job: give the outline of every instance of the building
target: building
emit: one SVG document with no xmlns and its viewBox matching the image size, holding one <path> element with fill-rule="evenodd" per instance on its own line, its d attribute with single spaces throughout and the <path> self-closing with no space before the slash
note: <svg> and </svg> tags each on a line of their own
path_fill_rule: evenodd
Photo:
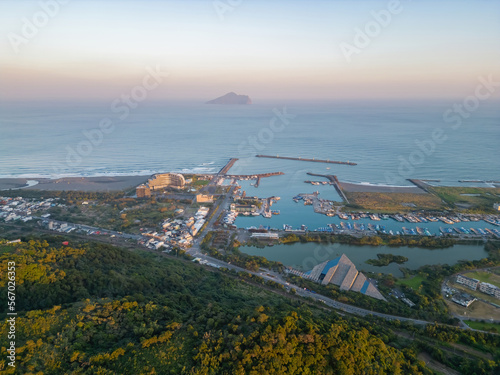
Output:
<svg viewBox="0 0 500 375">
<path fill-rule="evenodd" d="M 203 226 L 205 224 L 205 220 L 204 219 L 200 219 L 196 221 L 191 228 L 191 232 L 192 236 L 196 236 L 196 235 Z"/>
<path fill-rule="evenodd" d="M 488 283 L 482 282 L 479 286 L 479 290 L 484 293 L 495 297 L 500 299 L 500 288 L 499 288 L 496 286 Z"/>
<path fill-rule="evenodd" d="M 210 209 L 207 207 L 201 206 L 195 214 L 194 216 L 197 221 L 200 218 L 205 218 L 208 214 Z"/>
<path fill-rule="evenodd" d="M 184 188 L 185 180 L 182 174 L 174 173 L 166 173 L 162 174 L 155 174 L 149 179 L 147 184 L 150 189 L 154 191 L 154 190 L 163 188 L 167 187 L 180 188 Z"/>
<path fill-rule="evenodd" d="M 213 203 L 213 195 L 199 194 L 197 194 L 196 197 L 196 202 L 199 203 Z"/>
<path fill-rule="evenodd" d="M 480 281 L 476 279 L 471 278 L 461 275 L 457 275 L 456 282 L 459 284 L 464 285 L 471 289 L 472 290 L 477 290 L 477 288 L 479 284 Z"/>
<path fill-rule="evenodd" d="M 251 213 L 256 212 L 257 208 L 257 206 L 253 205 L 244 205 L 236 204 L 232 203 L 230 207 L 231 211 L 240 212 L 247 212 Z"/>
<path fill-rule="evenodd" d="M 278 240 L 279 238 L 279 237 L 278 233 L 270 232 L 263 233 L 255 232 L 251 234 L 251 238 L 266 239 L 274 239 Z"/>
<path fill-rule="evenodd" d="M 468 307 L 475 301 L 477 300 L 476 298 L 466 293 L 460 293 L 453 296 L 452 301 L 458 304 L 467 308 Z"/>
<path fill-rule="evenodd" d="M 494 203 L 493 208 L 498 211 L 500 211 L 500 203 Z"/>
<path fill-rule="evenodd" d="M 151 196 L 151 191 L 149 187 L 147 185 L 143 184 L 141 185 L 139 185 L 136 189 L 136 194 L 138 198 L 147 198 Z"/>
<path fill-rule="evenodd" d="M 354 264 L 349 260 L 345 254 L 330 261 L 326 261 L 316 266 L 305 274 L 305 277 L 324 285 L 333 284 L 339 286 L 341 290 L 348 291 L 348 290 L 362 293 L 362 294 L 385 301 L 385 299 L 375 286 L 361 273 L 356 268 Z"/>
</svg>

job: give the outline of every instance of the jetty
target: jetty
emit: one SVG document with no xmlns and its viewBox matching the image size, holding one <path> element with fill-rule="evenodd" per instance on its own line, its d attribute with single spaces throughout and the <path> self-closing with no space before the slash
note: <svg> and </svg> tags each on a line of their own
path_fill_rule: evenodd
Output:
<svg viewBox="0 0 500 375">
<path fill-rule="evenodd" d="M 251 180 L 255 179 L 257 181 L 254 185 L 255 188 L 259 187 L 260 182 L 261 178 L 269 177 L 273 176 L 284 175 L 284 173 L 282 172 L 272 172 L 268 173 L 250 175 L 225 175 L 226 178 L 232 178 L 242 180 Z"/>
<path fill-rule="evenodd" d="M 347 198 L 342 190 L 340 186 L 340 183 L 336 175 L 325 175 L 308 172 L 307 174 L 312 176 L 316 176 L 323 177 L 329 179 L 332 184 L 335 188 L 338 193 L 343 200 L 344 202 L 348 204 L 349 202 Z"/>
<path fill-rule="evenodd" d="M 328 163 L 335 164 L 350 165 L 354 166 L 358 164 L 348 161 L 346 162 L 342 161 L 326 160 L 313 158 L 289 157 L 282 156 L 276 155 L 277 156 L 267 155 L 256 155 L 256 157 L 266 158 L 283 159 L 289 160 L 304 161 L 311 162 Z"/>
<path fill-rule="evenodd" d="M 274 176 L 280 175 L 284 175 L 284 173 L 282 172 L 271 172 L 267 173 L 258 174 L 246 175 L 226 175 L 227 178 L 232 178 L 244 180 L 250 180 L 257 179 Z"/>
<path fill-rule="evenodd" d="M 419 188 L 423 190 L 428 193 L 433 194 L 428 189 L 430 186 L 422 180 L 418 179 L 408 179 L 409 183 L 410 182 Z"/>
<path fill-rule="evenodd" d="M 240 159 L 237 158 L 231 158 L 227 164 L 223 167 L 221 169 L 218 173 L 217 175 L 225 175 L 235 163 L 235 162 Z"/>
<path fill-rule="evenodd" d="M 490 180 L 459 180 L 460 183 L 482 183 L 499 184 L 500 182 L 500 181 Z"/>
</svg>

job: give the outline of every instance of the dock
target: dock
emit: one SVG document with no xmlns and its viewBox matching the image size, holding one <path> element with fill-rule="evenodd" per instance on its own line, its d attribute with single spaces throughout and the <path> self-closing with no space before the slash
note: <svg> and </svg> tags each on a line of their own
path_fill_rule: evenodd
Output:
<svg viewBox="0 0 500 375">
<path fill-rule="evenodd" d="M 311 159 L 309 158 L 293 157 L 277 156 L 279 155 L 274 156 L 268 155 L 256 155 L 256 157 L 267 158 L 281 159 L 290 160 L 302 161 L 311 162 L 328 163 L 335 164 L 350 165 L 354 166 L 358 164 L 349 161 L 345 162 L 341 161 L 326 160 L 313 158 Z"/>
<path fill-rule="evenodd" d="M 243 180 L 252 180 L 254 179 L 259 180 L 262 178 L 269 177 L 273 176 L 284 175 L 284 173 L 280 171 L 281 172 L 272 172 L 259 174 L 245 175 L 226 175 L 227 178 L 233 178 Z"/>
<path fill-rule="evenodd" d="M 325 175 L 308 172 L 307 174 L 312 176 L 316 176 L 323 177 L 329 179 L 332 184 L 335 188 L 338 193 L 345 203 L 349 204 L 349 202 L 347 198 L 342 190 L 340 186 L 340 183 L 336 175 Z"/>
</svg>

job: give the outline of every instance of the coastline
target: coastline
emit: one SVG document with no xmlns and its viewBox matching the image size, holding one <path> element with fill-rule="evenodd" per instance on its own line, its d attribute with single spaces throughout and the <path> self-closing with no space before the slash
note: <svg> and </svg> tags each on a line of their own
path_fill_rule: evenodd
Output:
<svg viewBox="0 0 500 375">
<path fill-rule="evenodd" d="M 146 182 L 150 175 L 146 176 L 113 176 L 91 177 L 66 177 L 54 179 L 44 178 L 0 178 L 0 196 L 2 191 L 12 189 L 54 191 L 76 191 L 97 192 L 118 191 L 134 187 L 142 183 Z M 35 180 L 38 183 L 34 184 Z"/>
</svg>

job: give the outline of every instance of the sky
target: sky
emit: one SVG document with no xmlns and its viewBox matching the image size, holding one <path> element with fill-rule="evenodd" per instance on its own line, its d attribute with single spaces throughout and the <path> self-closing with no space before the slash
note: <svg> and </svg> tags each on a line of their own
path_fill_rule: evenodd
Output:
<svg viewBox="0 0 500 375">
<path fill-rule="evenodd" d="M 248 95 L 255 101 L 267 99 L 366 99 L 421 98 L 426 99 L 460 97 L 470 94 L 478 84 L 478 78 L 492 76 L 500 80 L 500 1 L 354 1 L 235 0 L 165 1 L 74 0 L 6 1 L 0 1 L 0 100 L 77 99 L 111 99 L 142 85 L 151 69 L 162 70 L 162 82 L 148 93 L 152 98 L 209 100 L 231 91 Z"/>
</svg>

